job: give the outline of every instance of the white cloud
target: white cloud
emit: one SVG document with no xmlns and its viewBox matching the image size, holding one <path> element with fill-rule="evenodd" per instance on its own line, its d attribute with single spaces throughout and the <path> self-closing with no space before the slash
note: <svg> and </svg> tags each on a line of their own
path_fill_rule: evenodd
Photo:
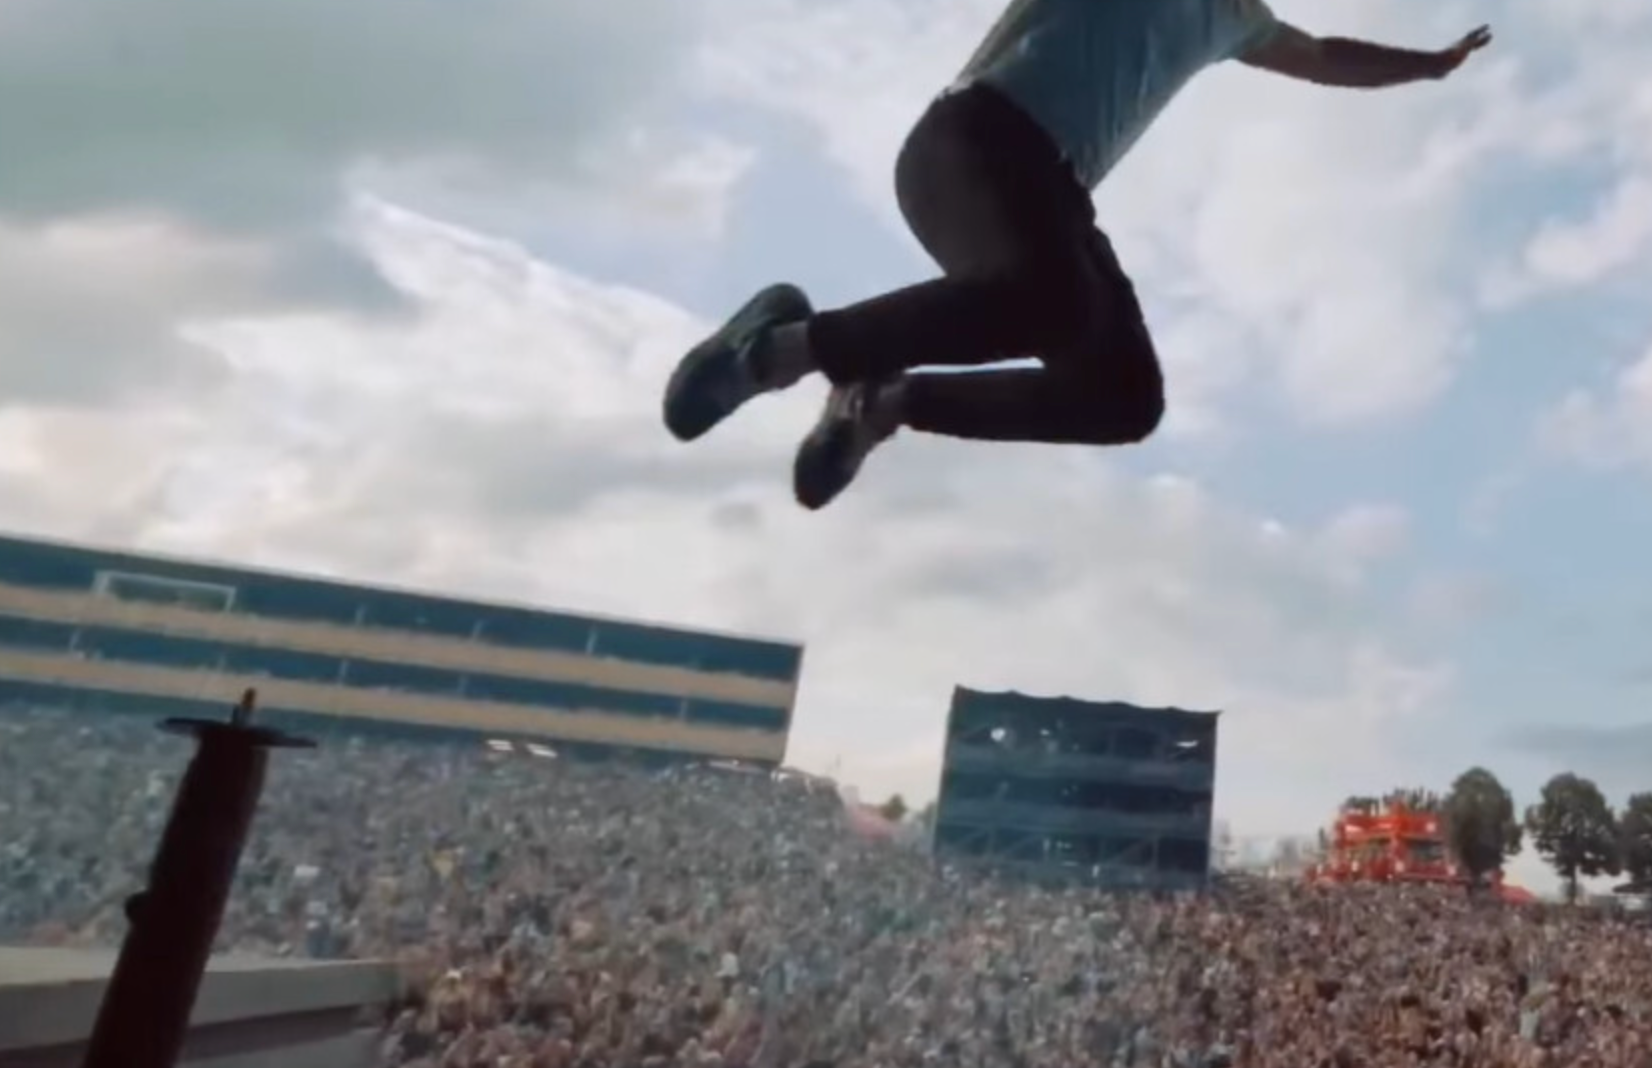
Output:
<svg viewBox="0 0 1652 1068">
<path fill-rule="evenodd" d="M 1410 535 L 1410 516 L 1404 508 L 1393 504 L 1356 504 L 1347 507 L 1328 522 L 1320 535 L 1321 550 L 1330 559 L 1344 562 L 1359 574 L 1365 568 L 1392 558 L 1405 548 Z"/>
<path fill-rule="evenodd" d="M 1526 264 L 1532 275 L 1557 285 L 1587 285 L 1636 262 L 1652 245 L 1652 174 L 1628 176 L 1595 205 L 1592 216 L 1571 225 L 1547 219 L 1526 250 Z"/>
<path fill-rule="evenodd" d="M 549 219 L 611 235 L 673 224 L 701 242 L 721 229 L 730 190 L 753 160 L 751 149 L 674 120 L 707 95 L 802 118 L 868 201 L 892 218 L 888 174 L 897 144 L 928 96 L 949 79 L 999 8 L 998 0 L 835 0 L 831 4 L 721 0 L 704 7 L 653 0 L 510 0 L 481 16 L 461 4 L 408 11 L 380 0 L 339 7 L 303 0 L 232 14 L 205 0 L 173 0 L 141 15 L 109 0 L 9 4 L 0 46 L 0 118 L 9 162 L 0 178 L 0 261 L 32 260 L 35 223 L 89 227 L 132 217 L 164 220 L 193 240 L 234 241 L 249 230 L 278 245 L 281 288 L 199 286 L 188 300 L 138 287 L 127 300 L 130 347 L 167 363 L 185 359 L 173 336 L 178 320 L 245 313 L 257 305 L 383 299 L 336 238 L 342 194 L 360 185 L 504 233 Z M 1278 392 L 1301 421 L 1338 424 L 1416 410 L 1444 390 L 1464 356 L 1466 296 L 1480 251 L 1466 246 L 1457 213 L 1467 184 L 1499 153 L 1566 155 L 1605 146 L 1628 160 L 1647 139 L 1626 122 L 1650 109 L 1648 93 L 1623 93 L 1647 19 L 1613 0 L 1598 0 L 1559 12 L 1524 1 L 1499 14 L 1532 39 L 1541 32 L 1589 58 L 1585 77 L 1560 78 L 1550 52 L 1510 33 L 1459 81 L 1389 94 L 1332 93 L 1230 70 L 1197 84 L 1106 189 L 1103 215 L 1144 285 L 1174 384 L 1170 429 L 1184 434 L 1223 430 L 1228 396 L 1258 383 Z M 1635 227 L 1605 224 L 1639 202 L 1630 183 L 1596 213 L 1613 250 L 1551 224 L 1520 266 L 1502 265 L 1507 289 L 1531 288 L 1531 270 L 1573 272 L 1626 255 Z M 1354 2 L 1334 15 L 1279 5 L 1311 26 L 1413 40 L 1425 31 L 1443 41 L 1468 16 L 1430 11 L 1426 31 L 1386 4 Z M 89 344 L 25 314 L 9 317 L 11 340 L 23 349 Z M 110 288 L 96 263 L 57 284 L 50 301 L 72 309 Z"/>
<path fill-rule="evenodd" d="M 7 212 L 36 218 L 157 207 L 226 227 L 272 229 L 327 213 L 350 169 L 369 160 L 391 165 L 447 161 L 534 179 L 577 174 L 588 150 L 600 149 L 632 125 L 640 108 L 672 85 L 700 29 L 693 6 L 659 0 L 510 0 L 487 8 L 367 0 L 343 6 L 316 0 L 231 8 L 205 0 L 172 0 L 140 9 L 114 0 L 66 0 L 22 7 L 0 40 L 0 129 L 5 131 L 8 164 L 0 178 L 0 202 Z"/>
<path fill-rule="evenodd" d="M 208 377 L 222 372 L 215 357 L 190 344 L 180 335 L 179 324 L 198 317 L 257 312 L 289 305 L 327 305 L 344 296 L 363 310 L 383 311 L 394 304 L 390 294 L 359 257 L 332 236 L 296 236 L 279 244 L 213 232 L 161 214 L 134 212 L 118 215 L 78 216 L 10 226 L 0 214 L 0 381 L 6 404 L 36 401 L 117 402 L 134 392 L 153 394 L 178 378 Z"/>
<path fill-rule="evenodd" d="M 1652 267 L 1652 79 L 1643 62 L 1652 34 L 1647 8 L 1620 0 L 1558 5 L 1517 0 L 1493 13 L 1497 42 L 1450 82 L 1371 94 L 1326 91 L 1231 68 L 1200 78 L 1101 191 L 1102 218 L 1140 281 L 1172 382 L 1170 432 L 1190 435 L 1226 430 L 1233 394 L 1259 384 L 1279 395 L 1300 423 L 1337 426 L 1417 412 L 1448 388 L 1471 349 L 1476 315 L 1556 290 L 1609 283 L 1636 301 Z M 735 28 L 709 39 L 704 71 L 712 91 L 806 122 L 863 198 L 897 228 L 888 175 L 899 141 L 930 95 L 949 80 L 1001 6 L 998 0 L 800 3 L 717 0 L 718 20 Z M 1373 0 L 1336 8 L 1280 2 L 1280 14 L 1313 29 L 1423 45 L 1445 42 L 1486 14 L 1464 3 L 1405 11 Z M 1549 175 L 1570 183 L 1546 198 L 1530 196 Z"/>
<path fill-rule="evenodd" d="M 115 402 L 137 382 L 216 373 L 210 360 L 179 337 L 187 322 L 282 309 L 379 308 L 392 296 L 344 234 L 353 194 L 365 181 L 446 210 L 518 229 L 551 217 L 679 231 L 694 241 L 715 237 L 725 218 L 729 191 L 751 161 L 750 150 L 698 131 L 662 127 L 702 27 L 696 8 L 663 0 L 513 0 L 488 6 L 299 0 L 234 9 L 206 0 L 173 0 L 140 8 L 104 0 L 20 3 L 6 4 L 0 58 L 0 372 L 8 403 L 69 395 Z"/>
<path fill-rule="evenodd" d="M 1506 86 L 1521 102 L 1506 113 L 1499 138 L 1514 157 L 1548 164 L 1557 177 L 1571 180 L 1541 202 L 1528 202 L 1533 211 L 1524 243 L 1489 270 L 1482 282 L 1485 305 L 1500 310 L 1518 302 L 1626 278 L 1630 293 L 1643 291 L 1652 263 L 1652 77 L 1641 58 L 1652 41 L 1652 17 L 1644 7 L 1613 0 L 1572 5 L 1518 4 L 1521 31 L 1537 43 Z"/>
<path fill-rule="evenodd" d="M 1396 723 L 1444 706 L 1452 666 L 1389 633 L 1360 579 L 1407 548 L 1408 520 L 1396 507 L 1355 505 L 1310 530 L 1257 519 L 1194 477 L 1131 478 L 1094 453 L 908 440 L 874 459 L 862 486 L 827 514 L 806 516 L 786 499 L 788 455 L 819 394 L 774 400 L 694 450 L 677 450 L 656 427 L 657 390 L 670 360 L 705 324 L 656 296 L 540 264 L 517 248 L 355 198 L 364 188 L 500 234 L 569 226 L 602 248 L 668 230 L 712 247 L 755 151 L 704 121 L 702 104 L 731 101 L 803 122 L 864 200 L 894 223 L 888 176 L 900 137 L 996 14 L 999 0 L 714 0 L 509 0 L 495 6 L 281 3 L 249 13 L 191 0 L 132 10 L 106 0 L 0 1 L 0 387 L 0 492 L 11 520 L 42 529 L 596 608 L 793 634 L 812 643 L 798 750 L 817 767 L 837 756 L 868 791 L 926 792 L 947 693 L 955 682 L 1226 708 L 1223 802 L 1243 826 L 1293 831 L 1346 791 L 1344 753 L 1358 751 L 1376 781 Z M 1596 280 L 1645 259 L 1638 219 L 1652 101 L 1643 68 L 1649 9 L 1615 0 L 1556 5 L 1520 0 L 1501 10 L 1497 47 L 1452 83 L 1385 94 L 1332 93 L 1232 69 L 1201 80 L 1107 187 L 1100 208 L 1144 290 L 1172 378 L 1172 430 L 1191 435 L 1276 429 L 1232 401 L 1261 387 L 1302 423 L 1338 425 L 1417 412 L 1447 387 L 1464 357 L 1479 276 L 1496 263 L 1515 298 Z M 1652 455 L 1652 357 L 1613 390 L 1579 394 L 1555 421 L 1557 440 L 1610 463 Z M 1581 158 L 1617 191 L 1540 214 L 1495 244 L 1473 242 L 1485 192 L 1512 163 L 1570 174 Z M 1282 12 L 1314 27 L 1429 44 L 1473 24 L 1462 4 L 1417 11 L 1361 0 L 1327 11 L 1279 0 Z M 1459 622 L 1473 591 L 1446 578 L 1414 590 L 1413 616 Z M 360 313 L 400 294 L 417 315 L 371 319 Z"/>
<path fill-rule="evenodd" d="M 1451 83 L 1383 94 L 1331 92 L 1237 69 L 1213 73 L 1190 89 L 1101 192 L 1102 223 L 1116 235 L 1126 262 L 1143 280 L 1150 318 L 1161 326 L 1174 403 L 1191 409 L 1176 429 L 1211 430 L 1216 402 L 1264 372 L 1300 421 L 1341 425 L 1415 411 L 1443 391 L 1464 357 L 1471 286 L 1458 211 L 1475 168 L 1510 136 L 1507 116 L 1522 104 L 1479 88 L 1499 75 L 1484 64 Z M 970 2 L 845 0 L 828 5 L 719 0 L 732 31 L 714 38 L 704 67 L 712 88 L 748 104 L 792 114 L 819 131 L 825 152 L 893 224 L 888 176 L 899 141 L 930 95 L 948 82 L 1001 6 L 996 0 Z M 1404 40 L 1417 38 L 1416 13 L 1354 3 L 1330 29 Z M 1188 305 L 1222 328 L 1191 329 L 1178 320 Z M 1444 44 L 1451 26 L 1436 14 L 1427 20 Z M 1326 25 L 1303 9 L 1305 25 Z"/>
<path fill-rule="evenodd" d="M 1184 476 L 1135 480 L 1089 452 L 902 440 L 872 460 L 863 484 L 827 513 L 806 514 L 789 502 L 788 456 L 819 395 L 773 399 L 692 450 L 673 445 L 656 424 L 658 390 L 674 357 L 705 325 L 647 293 L 585 280 L 533 260 L 517 248 L 372 205 L 361 228 L 381 269 L 425 309 L 414 323 L 354 325 L 337 318 L 243 320 L 196 335 L 222 353 L 225 377 L 177 389 L 163 409 L 98 421 L 45 409 L 0 417 L 1 477 L 26 524 L 165 547 L 591 609 L 800 636 L 810 647 L 795 753 L 816 769 L 840 757 L 842 772 L 869 792 L 931 790 L 945 705 L 954 683 L 1227 709 L 1224 803 L 1239 821 L 1289 827 L 1304 803 L 1290 788 L 1246 789 L 1294 767 L 1311 794 L 1325 751 L 1353 744 L 1379 765 L 1394 718 L 1427 714 L 1450 683 L 1449 668 L 1397 645 L 1370 622 L 1368 605 L 1341 579 L 1351 557 L 1368 558 L 1384 539 L 1339 532 L 1382 528 L 1387 520 L 1354 517 L 1305 535 L 1252 519 Z"/>
<path fill-rule="evenodd" d="M 1407 596 L 1412 615 L 1421 626 L 1448 630 L 1482 623 L 1492 612 L 1508 610 L 1518 602 L 1507 587 L 1483 574 L 1469 573 L 1437 573 L 1425 575 L 1412 584 Z"/>
<path fill-rule="evenodd" d="M 1544 414 L 1538 425 L 1538 444 L 1551 453 L 1601 468 L 1632 466 L 1652 469 L 1652 349 L 1619 371 L 1607 385 L 1596 389 L 1575 388 Z"/>
</svg>

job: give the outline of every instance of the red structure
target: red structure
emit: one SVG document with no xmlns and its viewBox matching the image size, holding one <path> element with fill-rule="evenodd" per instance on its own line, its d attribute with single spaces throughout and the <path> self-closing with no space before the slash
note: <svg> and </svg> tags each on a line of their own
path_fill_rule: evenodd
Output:
<svg viewBox="0 0 1652 1068">
<path fill-rule="evenodd" d="M 1322 859 L 1307 869 L 1308 881 L 1322 884 L 1414 882 L 1465 885 L 1469 880 L 1452 858 L 1446 842 L 1444 822 L 1435 810 L 1408 806 L 1398 798 L 1382 802 L 1344 806 L 1332 824 Z M 1528 905 L 1539 900 L 1528 890 L 1506 882 L 1502 871 L 1494 871 L 1485 884 L 1497 898 L 1509 904 Z"/>
<path fill-rule="evenodd" d="M 1370 806 L 1344 807 L 1333 822 L 1323 859 L 1308 869 L 1309 879 L 1318 882 L 1463 882 L 1463 875 L 1450 857 L 1446 844 L 1443 821 L 1435 811 L 1411 808 L 1396 799 Z"/>
</svg>

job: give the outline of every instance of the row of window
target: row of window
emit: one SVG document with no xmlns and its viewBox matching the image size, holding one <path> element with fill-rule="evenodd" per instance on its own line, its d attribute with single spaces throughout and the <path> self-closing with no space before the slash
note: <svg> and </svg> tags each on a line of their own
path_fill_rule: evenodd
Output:
<svg viewBox="0 0 1652 1068">
<path fill-rule="evenodd" d="M 1102 755 L 1005 750 L 992 745 L 970 745 L 956 741 L 946 750 L 945 763 L 948 770 L 956 773 L 1012 778 L 1152 784 L 1158 784 L 1208 792 L 1213 789 L 1215 773 L 1214 764 L 1182 761 L 1161 756 L 1156 758 L 1127 758 L 1114 755 Z"/>
<path fill-rule="evenodd" d="M 1042 778 L 1008 778 L 949 770 L 943 775 L 939 803 L 943 816 L 949 800 L 1045 806 L 1078 809 L 1103 809 L 1108 811 L 1138 814 L 1189 814 L 1210 811 L 1212 791 L 1186 789 L 1167 784 L 1106 782 Z"/>
<path fill-rule="evenodd" d="M 187 670 L 266 677 L 289 681 L 344 686 L 570 710 L 590 710 L 645 717 L 670 718 L 756 730 L 783 731 L 787 725 L 787 711 L 781 708 L 604 688 L 581 684 L 529 679 L 313 653 L 146 632 L 126 628 L 86 626 L 0 615 L 0 649 L 7 647 Z"/>
<path fill-rule="evenodd" d="M 951 744 L 957 748 L 992 752 L 1020 758 L 1061 757 L 1085 757 L 1108 758 L 1125 761 L 1160 761 L 1191 765 L 1214 766 L 1215 746 L 1194 739 L 1182 740 L 1164 737 L 1149 731 L 1125 728 L 1079 733 L 1060 734 L 1037 732 L 1018 732 L 1006 727 L 987 732 L 953 736 Z"/>
<path fill-rule="evenodd" d="M 0 712 L 10 705 L 87 713 L 142 716 L 147 718 L 182 717 L 222 720 L 226 710 L 221 702 L 96 690 L 0 678 Z M 348 718 L 268 707 L 260 712 L 259 725 L 289 732 L 327 744 L 352 739 L 471 745 L 493 737 L 469 728 Z M 559 757 L 585 761 L 613 760 L 666 767 L 679 763 L 704 761 L 707 754 L 641 748 L 618 740 L 611 744 L 565 740 L 540 734 L 532 740 L 550 743 Z"/>
<path fill-rule="evenodd" d="M 961 743 L 991 745 L 1018 750 L 1033 749 L 1059 753 L 1118 756 L 1129 759 L 1183 759 L 1211 763 L 1216 759 L 1216 719 L 1213 715 L 1173 709 L 1147 709 L 1116 702 L 1093 703 L 1064 698 L 1038 698 L 1017 694 L 985 694 L 961 689 L 955 696 L 948 729 L 950 738 Z"/>
<path fill-rule="evenodd" d="M 583 653 L 622 660 L 784 681 L 795 680 L 801 666 L 801 649 L 795 645 L 588 619 L 571 615 L 489 605 L 312 580 L 165 561 L 0 537 L 0 583 L 63 591 L 101 590 L 112 596 L 179 605 L 204 610 L 231 611 L 282 620 L 368 626 L 541 650 Z"/>
</svg>

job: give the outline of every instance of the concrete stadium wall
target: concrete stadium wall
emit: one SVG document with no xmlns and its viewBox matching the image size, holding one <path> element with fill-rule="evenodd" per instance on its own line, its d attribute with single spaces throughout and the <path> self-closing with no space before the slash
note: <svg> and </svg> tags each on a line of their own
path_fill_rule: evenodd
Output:
<svg viewBox="0 0 1652 1068">
<path fill-rule="evenodd" d="M 214 958 L 201 986 L 180 1068 L 363 1068 L 375 1064 L 381 1009 L 401 993 L 400 971 L 388 962 L 323 963 L 226 956 Z M 114 952 L 0 947 L 0 1064 L 8 1068 L 78 1068 L 115 960 Z"/>
</svg>

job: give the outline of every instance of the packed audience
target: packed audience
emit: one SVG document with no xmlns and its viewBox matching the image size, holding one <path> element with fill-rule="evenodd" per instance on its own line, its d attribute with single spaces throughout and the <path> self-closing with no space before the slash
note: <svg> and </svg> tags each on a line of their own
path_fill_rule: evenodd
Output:
<svg viewBox="0 0 1652 1068">
<path fill-rule="evenodd" d="M 1044 888 L 940 868 L 918 851 L 850 834 L 836 793 L 771 777 L 705 769 L 662 773 L 476 750 L 359 741 L 277 756 L 222 933 L 221 947 L 281 956 L 400 958 L 410 975 L 409 995 L 386 1016 L 381 1063 L 410 1068 L 1124 1068 L 1652 1068 L 1652 936 L 1635 918 L 1557 907 L 1513 907 L 1447 890 L 1353 887 L 1322 890 L 1263 878 L 1172 898 Z M 0 941 L 73 946 L 116 944 L 122 932 L 121 900 L 139 884 L 191 746 L 139 722 L 15 710 L 0 713 Z"/>
</svg>

